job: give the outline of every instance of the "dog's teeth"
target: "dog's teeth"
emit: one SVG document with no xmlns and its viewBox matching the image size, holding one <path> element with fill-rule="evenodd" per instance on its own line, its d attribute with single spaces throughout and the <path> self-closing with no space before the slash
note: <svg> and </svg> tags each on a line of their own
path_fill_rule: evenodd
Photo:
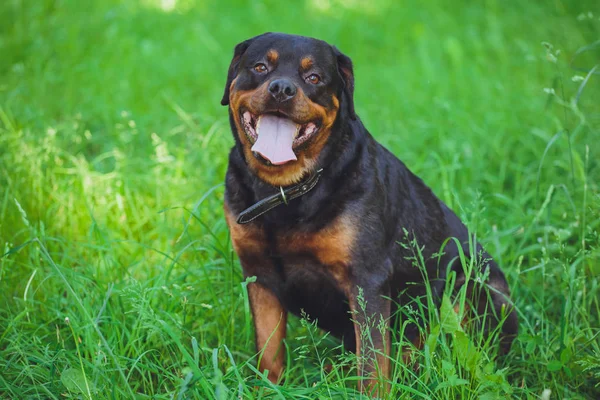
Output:
<svg viewBox="0 0 600 400">
<path fill-rule="evenodd" d="M 262 118 L 262 116 L 259 116 L 257 119 L 256 123 L 255 132 L 257 136 L 260 134 L 260 125 Z"/>
<path fill-rule="evenodd" d="M 246 113 L 245 111 L 243 115 L 244 121 L 249 124 L 250 124 L 252 117 L 251 119 L 251 115 L 250 112 L 246 111 Z"/>
</svg>

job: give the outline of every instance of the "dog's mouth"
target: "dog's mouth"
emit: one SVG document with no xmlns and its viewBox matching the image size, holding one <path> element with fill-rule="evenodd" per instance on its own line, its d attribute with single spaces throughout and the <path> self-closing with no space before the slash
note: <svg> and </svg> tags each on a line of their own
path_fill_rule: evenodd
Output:
<svg viewBox="0 0 600 400">
<path fill-rule="evenodd" d="M 318 121 L 314 121 L 303 124 L 299 124 L 281 113 L 269 113 L 256 115 L 245 109 L 241 114 L 241 123 L 247 137 L 252 145 L 251 150 L 261 156 L 273 165 L 282 165 L 286 163 L 297 159 L 294 149 L 297 149 L 318 132 L 320 126 Z"/>
</svg>

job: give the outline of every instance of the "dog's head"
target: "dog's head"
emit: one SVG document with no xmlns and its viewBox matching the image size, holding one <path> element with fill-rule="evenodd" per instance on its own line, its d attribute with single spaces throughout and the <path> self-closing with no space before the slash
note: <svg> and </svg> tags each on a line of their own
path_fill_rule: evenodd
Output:
<svg viewBox="0 0 600 400">
<path fill-rule="evenodd" d="M 234 132 L 243 150 L 244 157 L 250 169 L 262 180 L 273 185 L 287 185 L 297 182 L 314 169 L 319 155 L 327 142 L 334 124 L 338 118 L 356 119 L 353 103 L 354 79 L 351 60 L 326 42 L 306 37 L 274 33 L 267 33 L 242 42 L 236 46 L 228 73 L 222 105 L 229 105 Z"/>
</svg>

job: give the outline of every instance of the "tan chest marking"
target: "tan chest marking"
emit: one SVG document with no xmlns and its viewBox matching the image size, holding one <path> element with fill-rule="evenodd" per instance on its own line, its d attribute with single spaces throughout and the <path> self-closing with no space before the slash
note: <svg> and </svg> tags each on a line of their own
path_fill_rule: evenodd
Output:
<svg viewBox="0 0 600 400">
<path fill-rule="evenodd" d="M 350 284 L 349 268 L 353 257 L 352 250 L 357 237 L 357 227 L 354 222 L 354 218 L 347 216 L 341 216 L 320 231 L 313 233 L 296 233 L 284 236 L 278 240 L 278 249 L 282 254 L 305 253 L 311 254 L 317 259 L 320 264 L 324 265 L 345 292 L 349 290 Z"/>
<path fill-rule="evenodd" d="M 353 258 L 353 247 L 356 241 L 358 230 L 354 218 L 349 216 L 341 216 L 318 232 L 297 232 L 277 235 L 277 252 L 282 255 L 285 263 L 286 254 L 290 256 L 305 253 L 310 254 L 316 258 L 318 262 L 324 266 L 338 283 L 341 289 L 347 292 L 350 288 L 349 268 Z M 242 260 L 246 258 L 252 258 L 268 254 L 266 236 L 264 231 L 253 223 L 241 225 L 236 222 L 237 217 L 230 212 L 226 204 L 224 207 L 226 220 L 229 227 L 234 250 Z"/>
</svg>

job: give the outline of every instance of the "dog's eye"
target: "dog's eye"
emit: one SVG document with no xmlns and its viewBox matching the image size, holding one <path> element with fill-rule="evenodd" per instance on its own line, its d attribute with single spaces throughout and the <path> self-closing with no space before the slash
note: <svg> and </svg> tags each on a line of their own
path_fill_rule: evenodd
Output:
<svg viewBox="0 0 600 400">
<path fill-rule="evenodd" d="M 254 66 L 254 70 L 259 73 L 264 73 L 268 71 L 268 69 L 266 65 L 262 63 L 259 63 Z"/>
<path fill-rule="evenodd" d="M 316 74 L 310 74 L 306 79 L 307 82 L 313 84 L 318 84 L 321 80 L 320 76 Z"/>
</svg>

